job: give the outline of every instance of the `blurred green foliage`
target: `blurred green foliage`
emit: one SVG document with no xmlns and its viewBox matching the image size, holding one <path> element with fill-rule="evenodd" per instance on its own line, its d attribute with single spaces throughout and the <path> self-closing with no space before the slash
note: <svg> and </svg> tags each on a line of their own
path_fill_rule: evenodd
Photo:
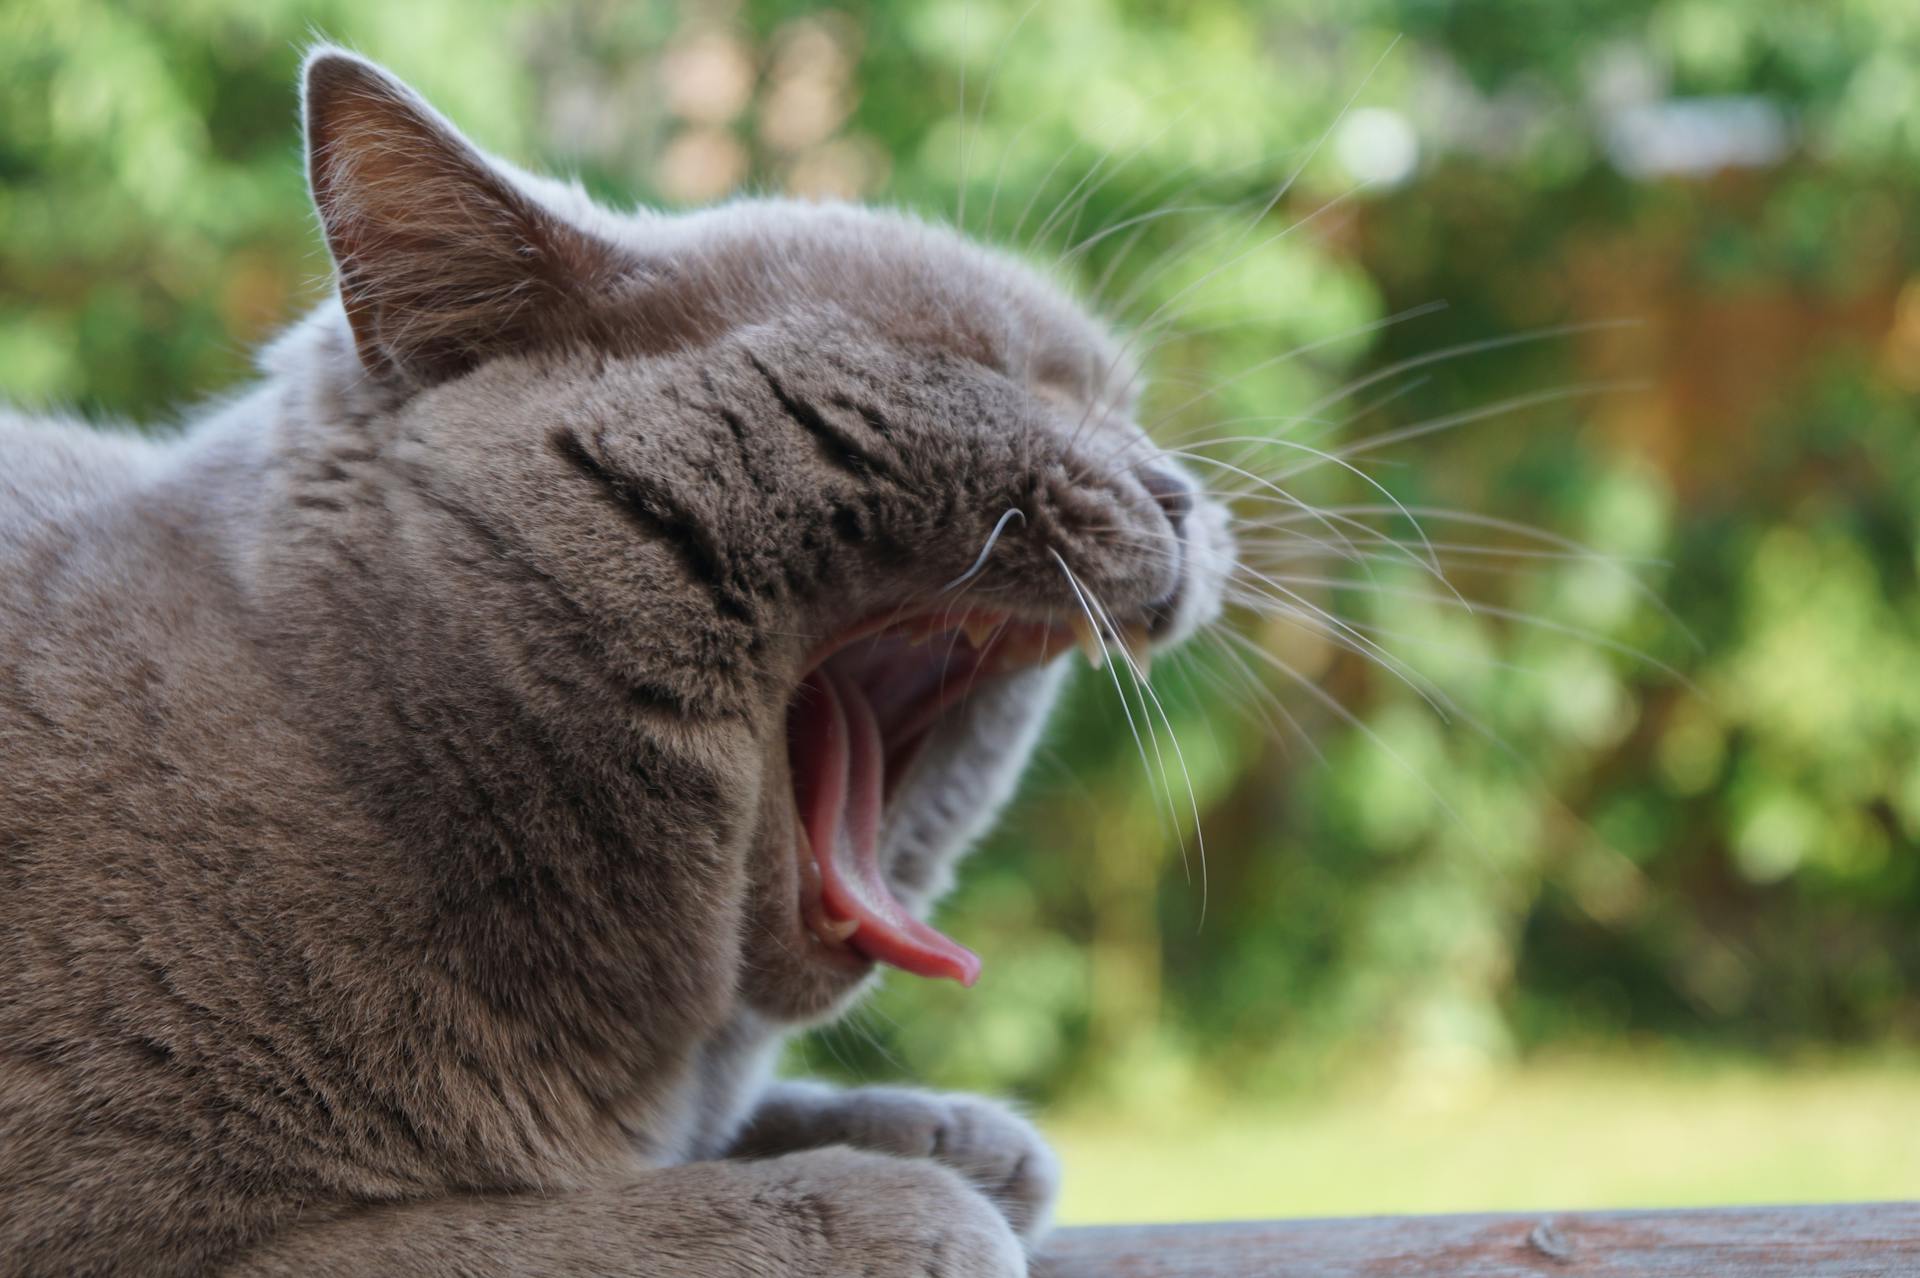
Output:
<svg viewBox="0 0 1920 1278">
<path fill-rule="evenodd" d="M 1920 1041 L 1920 416 L 1920 8 L 1905 0 L 1526 4 L 1516 0 L 1038 0 L 502 4 L 365 0 L 11 0 L 0 12 L 0 392 L 16 401 L 153 420 L 246 376 L 246 350 L 323 289 L 327 265 L 303 201 L 293 85 L 300 43 L 317 30 L 388 62 L 494 151 L 568 172 L 612 200 L 697 201 L 738 189 L 860 195 L 951 218 L 1060 270 L 1151 350 L 1146 416 L 1221 488 L 1247 487 L 1228 461 L 1336 514 L 1312 518 L 1265 488 L 1247 502 L 1249 548 L 1295 615 L 1254 617 L 1155 676 L 1181 757 L 1145 765 L 1104 678 L 1085 676 L 1014 817 L 970 868 L 945 921 L 987 956 L 984 984 L 970 993 L 895 980 L 856 1021 L 809 1044 L 814 1065 L 1051 1095 L 1286 1088 L 1362 1062 L 1443 1084 L 1543 1049 L 1658 1042 L 1772 1055 Z M 1310 453 L 1406 431 L 1341 468 Z"/>
</svg>

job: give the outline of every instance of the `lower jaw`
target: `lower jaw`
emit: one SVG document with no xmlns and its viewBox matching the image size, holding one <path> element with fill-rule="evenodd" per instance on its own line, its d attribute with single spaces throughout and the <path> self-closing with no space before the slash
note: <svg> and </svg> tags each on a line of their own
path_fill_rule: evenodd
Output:
<svg viewBox="0 0 1920 1278">
<path fill-rule="evenodd" d="M 770 1023 L 799 1029 L 841 1015 L 848 1003 L 873 974 L 878 965 L 849 948 L 824 945 L 807 930 L 788 898 L 783 909 L 758 912 L 765 925 L 749 919 L 743 926 L 747 943 L 739 958 L 737 981 L 741 1005 Z"/>
<path fill-rule="evenodd" d="M 811 868 L 794 855 L 790 812 L 770 814 L 767 830 L 781 832 L 762 843 L 755 852 L 760 868 L 740 929 L 742 947 L 736 960 L 736 980 L 741 1005 L 769 1023 L 797 1030 L 822 1023 L 842 1014 L 879 965 L 846 945 L 828 943 L 809 930 L 806 917 L 806 875 Z"/>
</svg>

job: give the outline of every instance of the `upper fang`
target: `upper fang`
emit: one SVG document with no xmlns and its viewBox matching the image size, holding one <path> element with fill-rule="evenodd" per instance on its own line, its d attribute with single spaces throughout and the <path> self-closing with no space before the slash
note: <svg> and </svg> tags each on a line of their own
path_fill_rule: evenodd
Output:
<svg viewBox="0 0 1920 1278">
<path fill-rule="evenodd" d="M 968 615 L 959 628 L 976 650 L 984 650 L 1004 624 L 1007 618 L 989 613 L 974 612 Z"/>
<path fill-rule="evenodd" d="M 1076 616 L 1071 619 L 1071 627 L 1078 645 L 1091 666 L 1096 669 L 1103 667 L 1105 660 L 1105 648 L 1092 622 L 1084 616 Z"/>
</svg>

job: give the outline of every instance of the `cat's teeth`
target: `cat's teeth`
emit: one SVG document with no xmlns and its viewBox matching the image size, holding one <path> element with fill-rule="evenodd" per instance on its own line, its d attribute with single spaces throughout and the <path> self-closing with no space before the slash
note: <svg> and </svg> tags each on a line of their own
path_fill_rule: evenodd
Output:
<svg viewBox="0 0 1920 1278">
<path fill-rule="evenodd" d="M 975 650 L 984 650 L 1005 623 L 1006 618 L 989 613 L 970 613 L 959 627 Z"/>
<path fill-rule="evenodd" d="M 1138 623 L 1132 623 L 1121 628 L 1118 637 L 1139 677 L 1143 679 L 1148 676 L 1151 666 L 1150 636 L 1146 626 Z"/>
<path fill-rule="evenodd" d="M 1105 649 L 1091 621 L 1083 616 L 1077 616 L 1071 619 L 1071 626 L 1077 643 L 1091 666 L 1096 669 L 1102 668 L 1105 661 Z"/>
<path fill-rule="evenodd" d="M 859 928 L 857 920 L 835 918 L 818 901 L 806 910 L 806 924 L 809 930 L 824 943 L 831 946 L 842 946 Z"/>
</svg>

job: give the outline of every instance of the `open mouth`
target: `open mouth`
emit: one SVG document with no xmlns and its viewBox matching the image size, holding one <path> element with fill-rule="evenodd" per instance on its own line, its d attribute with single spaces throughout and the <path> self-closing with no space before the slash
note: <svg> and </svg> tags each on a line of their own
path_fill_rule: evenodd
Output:
<svg viewBox="0 0 1920 1278">
<path fill-rule="evenodd" d="M 1077 645 L 1098 665 L 1109 642 L 1124 645 L 1130 661 L 1145 662 L 1146 634 L 1141 627 L 1124 627 L 1103 642 L 1083 617 L 1069 627 L 1017 619 L 1004 612 L 974 610 L 869 621 L 840 634 L 814 653 L 788 710 L 788 746 L 795 798 L 802 922 L 827 949 L 971 986 L 982 966 L 976 954 L 919 919 L 889 884 L 881 856 L 889 804 L 936 724 L 993 681 L 1044 663 Z"/>
</svg>

